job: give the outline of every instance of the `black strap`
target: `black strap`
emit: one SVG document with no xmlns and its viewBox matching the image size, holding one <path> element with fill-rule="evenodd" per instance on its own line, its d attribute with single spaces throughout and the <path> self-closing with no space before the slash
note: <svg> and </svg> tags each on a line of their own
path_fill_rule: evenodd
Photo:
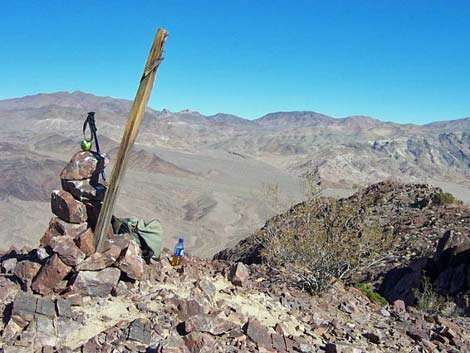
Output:
<svg viewBox="0 0 470 353">
<path fill-rule="evenodd" d="M 83 135 L 85 140 L 89 142 L 95 141 L 96 151 L 100 157 L 101 153 L 98 140 L 97 133 L 97 129 L 95 119 L 95 112 L 88 112 L 88 115 L 84 122 L 83 127 Z M 88 139 L 87 140 L 86 133 L 87 126 L 89 126 L 90 132 L 90 138 Z M 106 180 L 105 176 L 104 171 L 101 173 L 103 180 Z"/>
</svg>

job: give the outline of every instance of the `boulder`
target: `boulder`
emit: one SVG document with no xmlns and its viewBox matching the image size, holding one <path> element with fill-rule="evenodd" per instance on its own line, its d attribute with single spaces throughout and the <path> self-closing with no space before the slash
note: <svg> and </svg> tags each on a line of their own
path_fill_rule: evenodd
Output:
<svg viewBox="0 0 470 353">
<path fill-rule="evenodd" d="M 71 268 L 62 262 L 57 254 L 53 254 L 55 255 L 51 256 L 44 266 L 43 266 L 34 280 L 31 287 L 33 291 L 42 295 L 46 295 L 50 293 L 54 288 L 57 285 L 64 279 L 69 272 L 70 272 Z"/>
<path fill-rule="evenodd" d="M 62 171 L 60 177 L 65 180 L 77 180 L 92 179 L 100 174 L 104 169 L 109 162 L 109 158 L 105 154 L 100 155 L 96 153 L 82 151 L 75 154 L 66 166 Z"/>
<path fill-rule="evenodd" d="M 79 224 L 87 221 L 87 211 L 85 205 L 79 201 L 75 200 L 71 194 L 65 191 L 61 190 L 54 190 L 51 195 L 51 208 L 53 213 L 66 222 L 71 223 Z"/>
<path fill-rule="evenodd" d="M 242 287 L 245 286 L 250 274 L 249 275 L 249 270 L 247 266 L 240 262 L 239 262 L 233 266 L 232 267 L 228 278 L 234 285 Z"/>
<path fill-rule="evenodd" d="M 100 271 L 83 271 L 79 272 L 76 278 L 72 287 L 72 290 L 77 292 L 83 295 L 98 296 L 102 296 L 103 297 L 109 295 L 114 286 L 118 283 L 121 273 L 120 269 L 114 268 L 107 268 Z"/>
</svg>

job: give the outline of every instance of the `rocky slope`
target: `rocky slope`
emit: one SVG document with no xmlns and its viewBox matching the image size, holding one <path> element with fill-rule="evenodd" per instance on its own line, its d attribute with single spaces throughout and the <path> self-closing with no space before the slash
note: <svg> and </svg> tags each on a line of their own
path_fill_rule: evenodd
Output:
<svg viewBox="0 0 470 353">
<path fill-rule="evenodd" d="M 222 261 L 209 261 L 187 256 L 181 266 L 175 268 L 170 265 L 168 252 L 164 252 L 159 261 L 145 265 L 144 276 L 140 281 L 123 278 L 114 284 L 111 297 L 106 294 L 108 290 L 80 294 L 55 292 L 42 297 L 22 290 L 17 282 L 25 279 L 26 274 L 17 268 L 26 262 L 40 263 L 36 250 L 28 251 L 8 251 L 2 258 L 2 269 L 6 267 L 6 258 L 18 260 L 11 276 L 0 275 L 1 302 L 0 307 L 3 318 L 0 328 L 1 336 L 0 351 L 8 352 L 264 352 L 466 352 L 470 347 L 470 322 L 464 318 L 446 318 L 424 314 L 400 301 L 384 306 L 373 303 L 358 290 L 338 282 L 329 291 L 314 297 L 294 289 L 283 286 L 273 286 L 268 269 L 259 265 L 246 266 Z M 107 282 L 103 283 L 95 282 L 94 289 L 108 287 Z M 93 276 L 99 276 L 100 271 L 91 271 Z"/>
<path fill-rule="evenodd" d="M 382 182 L 368 187 L 347 198 L 336 201 L 339 206 L 354 210 L 360 210 L 365 224 L 377 224 L 390 241 L 389 246 L 365 261 L 359 261 L 359 266 L 350 274 L 349 283 L 367 282 L 373 284 L 378 291 L 390 301 L 400 299 L 409 305 L 416 304 L 417 296 L 416 291 L 422 287 L 424 277 L 429 278 L 434 291 L 441 296 L 454 299 L 452 305 L 459 307 L 458 312 L 465 315 L 470 315 L 470 238 L 470 208 L 457 201 L 446 200 L 441 189 L 424 184 L 402 184 L 394 182 Z M 305 205 L 304 203 L 295 206 L 287 212 L 271 219 L 259 232 L 244 240 L 234 247 L 218 253 L 214 258 L 240 262 L 249 263 L 263 263 L 262 251 L 267 250 L 259 240 L 267 230 L 277 226 L 283 227 L 287 225 L 301 232 L 305 229 L 301 223 Z"/>
</svg>

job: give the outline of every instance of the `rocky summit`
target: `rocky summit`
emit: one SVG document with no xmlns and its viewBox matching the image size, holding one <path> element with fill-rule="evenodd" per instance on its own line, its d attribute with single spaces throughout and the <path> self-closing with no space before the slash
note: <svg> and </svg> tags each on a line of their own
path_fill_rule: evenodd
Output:
<svg viewBox="0 0 470 353">
<path fill-rule="evenodd" d="M 395 240 L 386 250 L 371 257 L 367 265 L 362 262 L 343 280 L 332 280 L 325 291 L 312 294 L 282 279 L 277 270 L 264 261 L 265 250 L 259 240 L 271 223 L 284 222 L 294 225 L 300 235 L 303 228 L 296 224 L 298 210 L 305 206 L 301 204 L 269 221 L 264 228 L 232 249 L 224 251 L 213 260 L 205 260 L 186 254 L 178 266 L 171 266 L 171 251 L 163 249 L 159 259 L 143 260 L 141 250 L 130 234 L 114 234 L 110 227 L 102 254 L 95 251 L 93 230 L 106 186 L 100 175 L 107 163 L 106 157 L 87 152 L 74 155 L 61 174 L 62 190 L 54 190 L 51 195 L 52 218 L 37 248 L 12 248 L 0 254 L 0 352 L 84 352 L 157 352 L 161 353 L 244 352 L 319 352 L 323 353 L 410 352 L 470 352 L 470 321 L 468 317 L 469 285 L 469 209 L 432 186 L 385 182 L 373 185 L 338 203 L 361 210 L 362 219 L 380 226 L 384 233 Z M 447 297 L 455 310 L 429 312 L 420 302 L 418 291 L 426 277 L 432 289 L 426 298 L 441 295 Z M 359 285 L 364 282 L 373 286 L 367 290 Z"/>
</svg>

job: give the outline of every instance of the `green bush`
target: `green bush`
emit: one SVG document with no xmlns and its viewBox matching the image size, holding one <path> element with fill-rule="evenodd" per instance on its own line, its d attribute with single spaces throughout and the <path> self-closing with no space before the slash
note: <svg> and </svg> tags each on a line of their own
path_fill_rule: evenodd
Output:
<svg viewBox="0 0 470 353">
<path fill-rule="evenodd" d="M 258 234 L 258 239 L 264 249 L 261 254 L 264 262 L 283 276 L 285 282 L 311 292 L 319 292 L 328 288 L 334 279 L 346 279 L 356 267 L 370 263 L 377 254 L 381 254 L 390 243 L 378 224 L 368 224 L 365 220 L 365 214 L 358 208 L 332 198 L 322 197 L 315 186 L 308 186 L 306 195 L 307 200 L 303 203 L 297 205 L 287 212 L 274 217 Z"/>
<path fill-rule="evenodd" d="M 369 285 L 365 284 L 360 284 L 356 287 L 373 302 L 379 305 L 383 306 L 387 304 L 387 300 L 378 293 L 373 290 Z"/>
<path fill-rule="evenodd" d="M 433 200 L 434 204 L 439 205 L 446 205 L 451 204 L 455 202 L 455 198 L 451 193 L 445 192 L 440 192 L 435 194 Z"/>
</svg>

